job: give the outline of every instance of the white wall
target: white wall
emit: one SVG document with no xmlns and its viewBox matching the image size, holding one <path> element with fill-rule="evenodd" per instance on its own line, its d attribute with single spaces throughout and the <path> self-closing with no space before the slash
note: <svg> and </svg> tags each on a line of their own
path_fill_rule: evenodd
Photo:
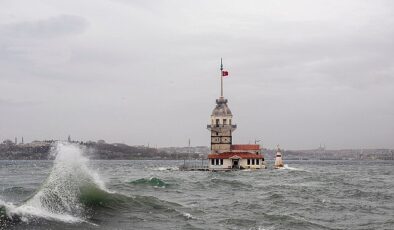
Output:
<svg viewBox="0 0 394 230">
<path fill-rule="evenodd" d="M 247 159 L 239 159 L 239 165 L 246 169 L 259 169 L 264 167 L 263 164 L 262 159 L 259 159 L 259 164 L 253 164 L 247 165 Z M 223 159 L 223 165 L 212 165 L 211 163 L 211 159 L 209 159 L 209 168 L 212 169 L 227 169 L 232 168 L 232 159 Z M 252 159 L 251 160 L 252 162 Z"/>
<path fill-rule="evenodd" d="M 252 164 L 248 165 L 247 163 L 247 159 L 240 159 L 240 166 L 244 167 L 242 168 L 250 169 L 248 168 L 253 169 L 258 169 L 262 168 L 262 159 L 259 159 L 259 164 L 255 165 L 257 164 Z M 252 161 L 252 159 L 249 160 Z"/>
<path fill-rule="evenodd" d="M 209 168 L 214 169 L 224 169 L 231 168 L 232 164 L 232 163 L 231 159 L 223 159 L 223 165 L 212 165 L 211 163 L 211 159 L 209 159 Z"/>
</svg>

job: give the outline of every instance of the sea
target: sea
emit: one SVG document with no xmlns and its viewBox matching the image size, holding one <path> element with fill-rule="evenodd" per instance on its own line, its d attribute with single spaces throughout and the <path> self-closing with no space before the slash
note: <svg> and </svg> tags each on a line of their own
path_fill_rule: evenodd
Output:
<svg viewBox="0 0 394 230">
<path fill-rule="evenodd" d="M 0 229 L 257 229 L 394 229 L 394 161 L 285 161 L 286 166 L 282 169 L 272 169 L 273 160 L 266 162 L 268 169 L 262 170 L 219 172 L 195 171 L 179 171 L 179 167 L 184 161 L 166 160 L 90 160 L 85 156 L 83 147 L 74 144 L 58 143 L 52 149 L 55 161 L 0 161 Z"/>
</svg>

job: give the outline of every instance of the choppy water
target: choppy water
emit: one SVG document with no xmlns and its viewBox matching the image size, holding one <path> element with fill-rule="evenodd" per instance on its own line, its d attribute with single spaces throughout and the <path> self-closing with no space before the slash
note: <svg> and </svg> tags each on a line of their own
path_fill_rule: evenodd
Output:
<svg viewBox="0 0 394 230">
<path fill-rule="evenodd" d="M 286 169 L 279 170 L 269 169 L 258 171 L 210 172 L 185 172 L 177 171 L 175 166 L 182 165 L 182 161 L 91 161 L 81 156 L 83 152 L 78 147 L 61 144 L 54 151 L 57 156 L 56 161 L 0 161 L 0 229 L 394 229 L 394 162 L 338 161 L 289 161 Z"/>
</svg>

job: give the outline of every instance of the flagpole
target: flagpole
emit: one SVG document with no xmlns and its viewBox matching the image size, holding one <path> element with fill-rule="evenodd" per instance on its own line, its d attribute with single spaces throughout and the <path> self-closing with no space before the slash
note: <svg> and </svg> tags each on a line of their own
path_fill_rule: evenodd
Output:
<svg viewBox="0 0 394 230">
<path fill-rule="evenodd" d="M 222 57 L 221 59 L 221 67 L 220 68 L 221 72 L 220 70 L 221 82 L 221 98 L 223 98 L 223 70 Z"/>
</svg>

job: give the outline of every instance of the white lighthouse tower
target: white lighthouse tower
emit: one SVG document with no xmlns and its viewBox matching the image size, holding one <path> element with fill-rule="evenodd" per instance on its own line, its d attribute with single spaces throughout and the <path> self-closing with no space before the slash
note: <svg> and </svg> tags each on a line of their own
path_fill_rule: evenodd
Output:
<svg viewBox="0 0 394 230">
<path fill-rule="evenodd" d="M 277 151 L 275 159 L 275 164 L 274 168 L 277 169 L 283 168 L 284 166 L 282 156 L 282 152 L 278 144 L 277 146 Z"/>
</svg>

